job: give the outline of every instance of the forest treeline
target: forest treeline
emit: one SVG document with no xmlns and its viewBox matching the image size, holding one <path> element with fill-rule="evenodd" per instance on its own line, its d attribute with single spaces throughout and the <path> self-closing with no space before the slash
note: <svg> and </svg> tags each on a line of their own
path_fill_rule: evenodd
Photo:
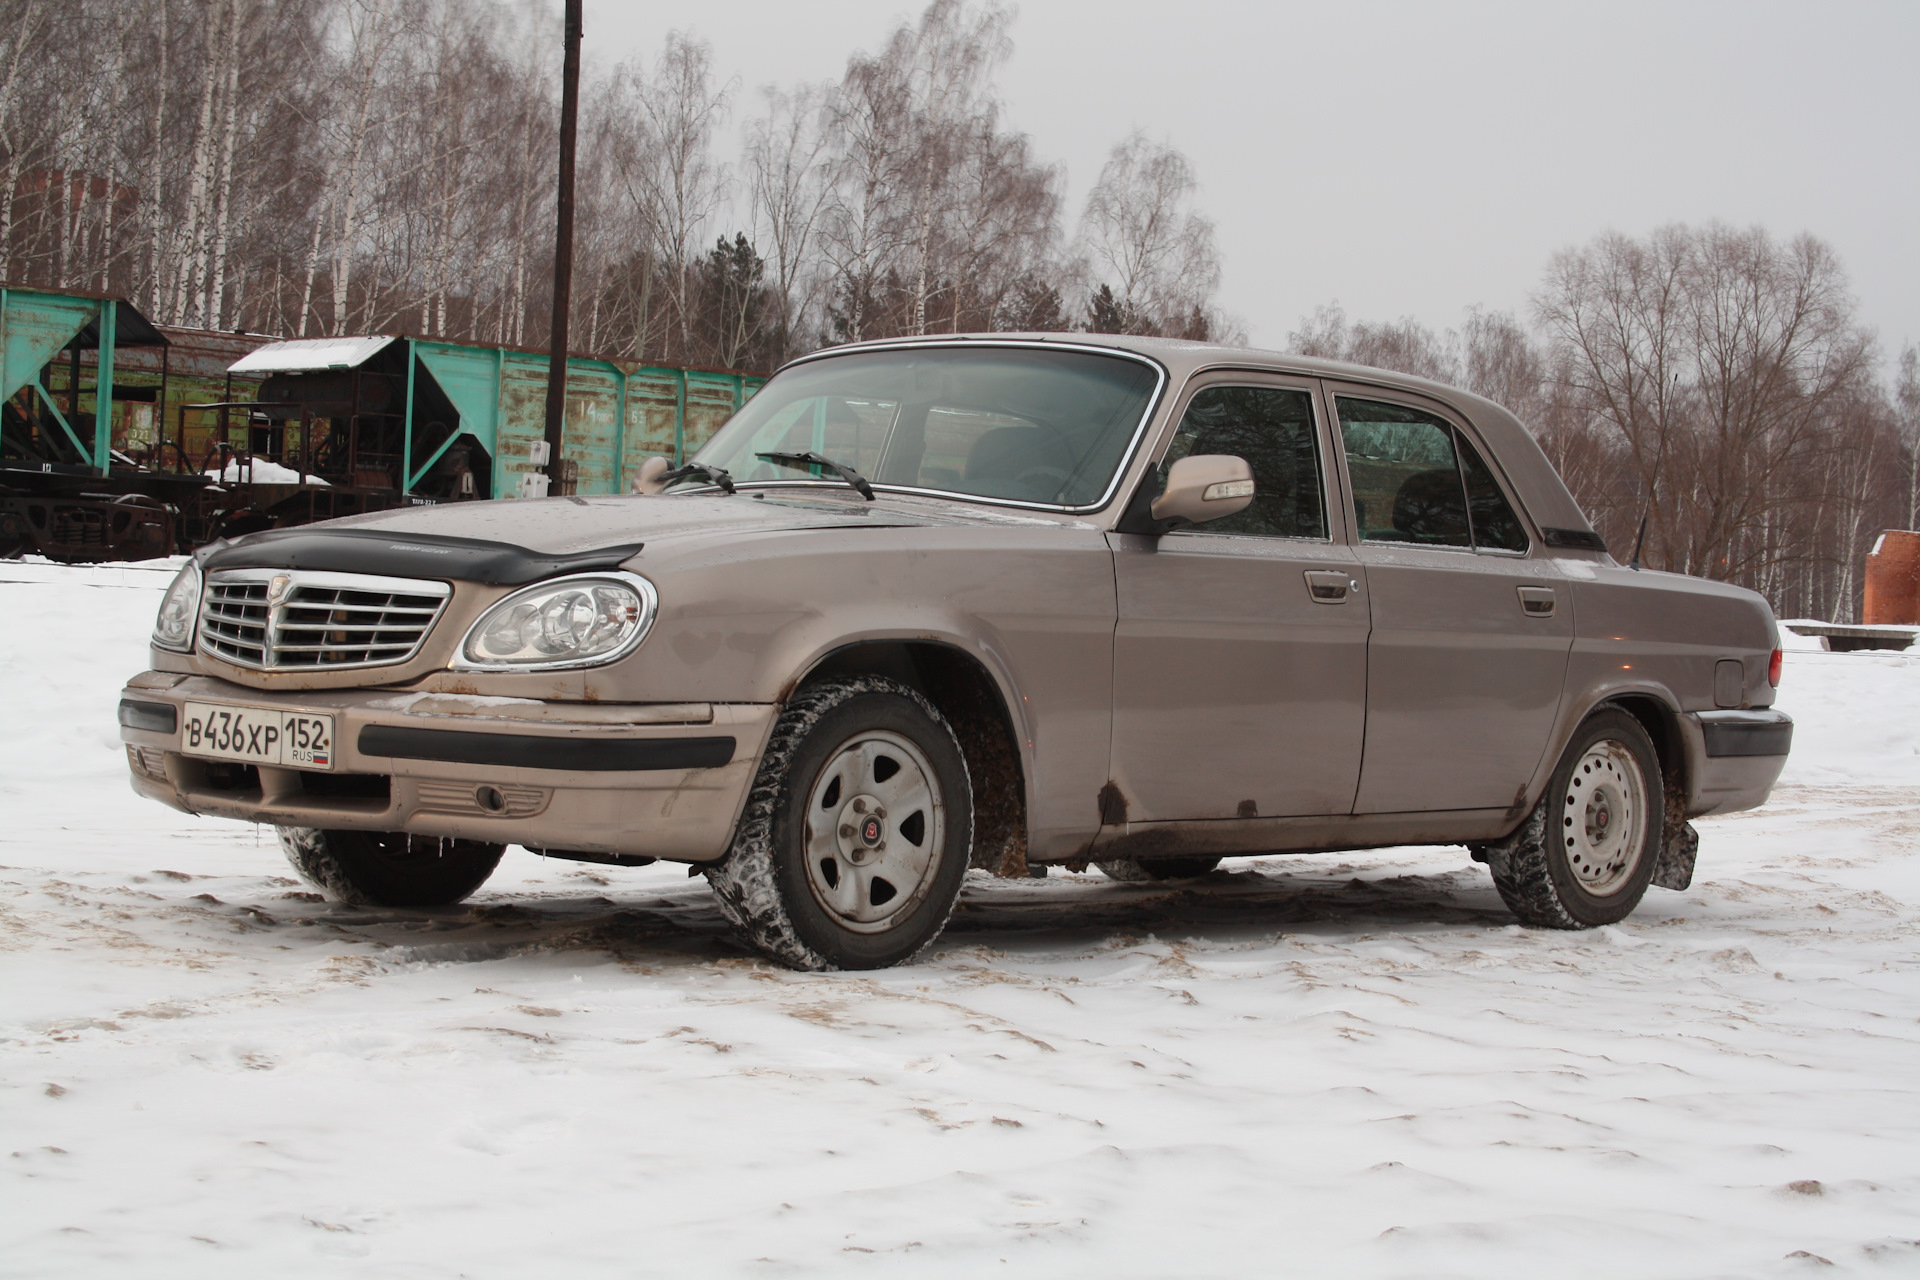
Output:
<svg viewBox="0 0 1920 1280">
<path fill-rule="evenodd" d="M 1351 323 L 1336 304 L 1321 308 L 1288 337 L 1296 352 L 1403 371 L 1467 388 L 1507 406 L 1530 427 L 1620 561 L 1639 553 L 1644 566 L 1734 582 L 1762 592 L 1781 616 L 1857 621 L 1864 558 L 1881 529 L 1914 527 L 1920 499 L 1920 352 L 1906 346 L 1886 381 L 1875 336 L 1860 323 L 1844 269 L 1831 247 L 1807 234 L 1782 243 L 1760 228 L 1670 225 L 1640 238 L 1610 233 L 1556 255 L 1548 264 L 1524 322 L 1511 313 L 1470 310 L 1459 328 L 1439 334 L 1415 320 Z"/>
<path fill-rule="evenodd" d="M 7 278 L 125 293 L 161 322 L 301 336 L 387 330 L 540 347 L 549 331 L 558 110 L 558 23 L 551 6 L 528 0 L 7 0 L 0 7 L 0 191 L 0 237 Z M 1060 169 L 1003 120 L 994 74 L 1012 50 L 1006 7 L 937 0 L 830 82 L 767 87 L 750 97 L 716 75 L 707 45 L 676 32 L 652 61 L 587 71 L 582 87 L 570 345 L 602 355 L 759 370 L 830 342 L 921 332 L 1085 328 L 1206 338 L 1222 332 L 1211 299 L 1220 277 L 1211 224 L 1193 208 L 1195 175 L 1180 153 L 1139 133 L 1121 140 L 1070 228 Z M 736 114 L 743 124 L 744 154 L 720 154 Z"/>
<path fill-rule="evenodd" d="M 160 322 L 298 336 L 384 331 L 538 347 L 548 339 L 558 108 L 558 17 L 541 0 L 0 0 L 0 273 L 8 280 L 121 293 Z M 571 345 L 585 353 L 757 371 L 828 343 L 912 333 L 1071 329 L 1227 340 L 1243 337 L 1215 304 L 1222 268 L 1191 165 L 1176 148 L 1138 132 L 1118 139 L 1081 207 L 1066 208 L 1065 172 L 1004 118 L 995 76 L 1012 51 L 1010 10 L 993 1 L 936 0 L 829 81 L 742 89 L 717 73 L 706 44 L 674 33 L 651 59 L 589 68 L 582 89 Z M 1432 376 L 1506 403 L 1534 430 L 1618 556 L 1630 557 L 1644 521 L 1643 564 L 1753 585 L 1785 616 L 1856 617 L 1862 556 L 1881 527 L 1913 527 L 1920 488 L 1920 372 L 1910 348 L 1887 371 L 1832 250 L 1816 239 L 1714 225 L 1599 237 L 1553 258 L 1524 314 L 1470 311 L 1459 328 L 1439 334 L 1414 321 L 1352 322 L 1329 304 L 1288 335 L 1293 350 Z"/>
</svg>

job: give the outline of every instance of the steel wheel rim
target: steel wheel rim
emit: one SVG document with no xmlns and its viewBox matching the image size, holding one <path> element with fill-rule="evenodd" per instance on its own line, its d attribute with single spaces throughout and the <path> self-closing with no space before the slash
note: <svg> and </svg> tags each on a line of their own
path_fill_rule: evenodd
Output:
<svg viewBox="0 0 1920 1280">
<path fill-rule="evenodd" d="M 944 846 L 944 804 L 937 775 L 925 753 L 904 736 L 883 729 L 856 733 L 833 752 L 809 789 L 803 835 L 807 881 L 816 903 L 841 927 L 860 933 L 883 933 L 927 897 L 939 870 Z"/>
<path fill-rule="evenodd" d="M 1569 870 L 1582 890 L 1594 897 L 1608 897 L 1621 891 L 1631 882 L 1644 852 L 1645 823 L 1649 810 L 1643 777 L 1631 749 L 1618 741 L 1606 740 L 1592 744 L 1575 765 L 1565 790 L 1559 833 Z"/>
</svg>

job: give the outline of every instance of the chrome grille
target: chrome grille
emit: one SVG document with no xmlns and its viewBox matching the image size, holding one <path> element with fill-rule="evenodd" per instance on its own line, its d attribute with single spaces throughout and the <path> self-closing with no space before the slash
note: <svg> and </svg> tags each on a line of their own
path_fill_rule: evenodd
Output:
<svg viewBox="0 0 1920 1280">
<path fill-rule="evenodd" d="M 201 652 L 233 664 L 256 669 L 336 669 L 399 664 L 415 656 L 451 596 L 450 585 L 436 581 L 285 569 L 238 569 L 211 574 L 203 601 L 199 637 Z"/>
</svg>

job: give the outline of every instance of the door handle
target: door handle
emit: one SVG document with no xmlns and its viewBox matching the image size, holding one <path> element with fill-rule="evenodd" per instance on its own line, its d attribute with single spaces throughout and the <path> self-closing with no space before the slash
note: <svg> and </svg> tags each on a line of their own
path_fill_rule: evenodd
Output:
<svg viewBox="0 0 1920 1280">
<path fill-rule="evenodd" d="M 1305 571 L 1304 576 L 1311 598 L 1317 603 L 1340 604 L 1347 600 L 1350 592 L 1358 591 L 1358 582 L 1345 571 Z"/>
<path fill-rule="evenodd" d="M 1517 589 L 1523 611 L 1528 617 L 1547 618 L 1554 616 L 1556 606 L 1555 593 L 1551 588 L 1522 586 Z"/>
</svg>

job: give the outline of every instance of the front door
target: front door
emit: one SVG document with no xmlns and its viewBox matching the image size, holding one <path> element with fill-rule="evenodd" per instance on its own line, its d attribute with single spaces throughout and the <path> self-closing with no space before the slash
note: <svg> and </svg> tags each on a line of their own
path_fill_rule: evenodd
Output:
<svg viewBox="0 0 1920 1280">
<path fill-rule="evenodd" d="M 1364 761 L 1355 812 L 1362 814 L 1469 809 L 1507 809 L 1515 805 L 1544 753 L 1560 701 L 1573 636 L 1572 597 L 1550 560 L 1532 558 L 1538 551 L 1481 451 L 1463 428 L 1426 406 L 1359 391 L 1334 396 L 1372 608 Z"/>
<path fill-rule="evenodd" d="M 1255 476 L 1256 498 L 1237 515 L 1157 538 L 1113 534 L 1118 595 L 1111 777 L 1128 822 L 1347 814 L 1359 775 L 1366 695 L 1366 643 L 1369 621 L 1365 584 L 1353 548 L 1338 540 L 1325 449 L 1329 436 L 1317 419 L 1313 385 L 1303 380 L 1236 374 L 1193 389 L 1161 470 L 1184 455 L 1225 454 L 1244 457 Z"/>
</svg>

